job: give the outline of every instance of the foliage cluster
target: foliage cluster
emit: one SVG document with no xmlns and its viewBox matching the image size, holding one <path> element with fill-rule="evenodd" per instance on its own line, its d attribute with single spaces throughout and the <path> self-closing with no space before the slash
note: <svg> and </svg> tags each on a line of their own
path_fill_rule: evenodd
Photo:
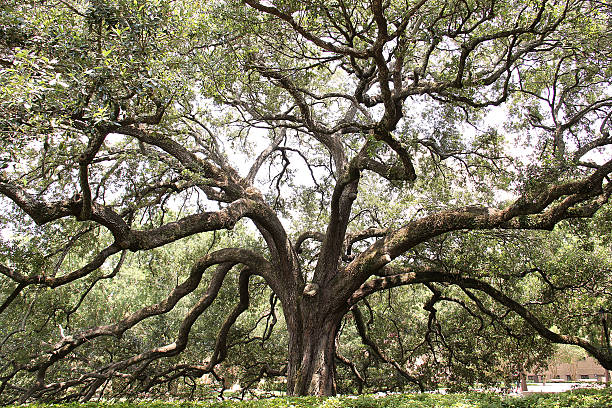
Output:
<svg viewBox="0 0 612 408">
<path fill-rule="evenodd" d="M 281 397 L 266 399 L 235 401 L 230 400 L 220 401 L 184 401 L 170 402 L 152 401 L 130 402 L 103 402 L 48 404 L 29 404 L 27 408 L 606 408 L 612 405 L 612 392 L 608 390 L 588 390 L 584 389 L 554 394 L 534 394 L 526 396 L 507 396 L 491 393 L 474 392 L 465 394 L 399 394 L 382 396 L 378 395 L 365 395 L 357 397 L 344 396 L 334 397 Z M 1 408 L 11 408 L 16 406 L 5 406 Z"/>
</svg>

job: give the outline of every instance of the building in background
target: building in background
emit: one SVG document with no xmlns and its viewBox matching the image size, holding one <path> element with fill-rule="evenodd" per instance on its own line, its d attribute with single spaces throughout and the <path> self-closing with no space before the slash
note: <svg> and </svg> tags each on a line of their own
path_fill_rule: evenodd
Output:
<svg viewBox="0 0 612 408">
<path fill-rule="evenodd" d="M 603 382 L 606 381 L 606 370 L 592 357 L 588 356 L 578 360 L 563 362 L 555 359 L 551 362 L 546 370 L 541 370 L 527 373 L 527 380 L 531 382 L 562 381 L 583 381 L 587 380 Z"/>
</svg>

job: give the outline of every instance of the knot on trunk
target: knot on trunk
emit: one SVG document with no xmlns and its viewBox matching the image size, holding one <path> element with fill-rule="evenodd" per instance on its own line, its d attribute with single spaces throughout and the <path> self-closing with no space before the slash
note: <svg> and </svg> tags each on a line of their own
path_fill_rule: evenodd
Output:
<svg viewBox="0 0 612 408">
<path fill-rule="evenodd" d="M 319 287 L 319 285 L 315 283 L 309 283 L 304 287 L 303 294 L 304 296 L 313 297 L 317 294 Z"/>
</svg>

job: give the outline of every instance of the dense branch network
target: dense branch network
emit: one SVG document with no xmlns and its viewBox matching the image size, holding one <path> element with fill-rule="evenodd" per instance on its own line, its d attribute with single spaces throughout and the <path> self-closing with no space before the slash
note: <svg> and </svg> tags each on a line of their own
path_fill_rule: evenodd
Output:
<svg viewBox="0 0 612 408">
<path fill-rule="evenodd" d="M 66 228 L 69 244 L 46 258 L 57 261 L 38 267 L 8 260 L 0 265 L 3 281 L 12 285 L 0 305 L 0 314 L 6 313 L 35 288 L 59 289 L 84 283 L 86 288 L 65 319 L 69 322 L 100 281 L 116 279 L 128 251 L 139 254 L 210 233 L 228 233 L 248 220 L 256 227 L 258 245 L 210 249 L 192 265 L 188 277 L 161 301 L 138 309 L 113 323 L 79 329 L 61 339 L 25 362 L 14 360 L 0 370 L 0 391 L 10 391 L 10 402 L 62 398 L 63 394 L 85 401 L 101 394 L 114 377 L 140 384 L 141 393 L 180 379 L 213 374 L 227 357 L 232 328 L 249 306 L 249 279 L 258 275 L 271 293 L 269 314 L 259 319 L 249 335 L 266 319 L 264 333 L 243 342 L 268 341 L 276 323 L 275 300 L 280 301 L 288 334 L 288 358 L 281 368 L 257 363 L 247 389 L 266 376 L 288 376 L 289 394 L 335 393 L 335 359 L 348 366 L 362 388 L 366 381 L 358 366 L 338 350 L 341 323 L 350 313 L 359 337 L 379 360 L 391 366 L 402 378 L 424 390 L 424 380 L 384 351 L 369 333 L 358 305 L 369 296 L 395 288 L 422 285 L 432 293 L 424 308 L 429 318 L 424 343 L 434 350 L 434 336 L 444 345 L 444 335 L 435 324 L 437 303 L 452 303 L 484 325 L 487 318 L 512 335 L 512 328 L 474 293 L 484 294 L 528 323 L 538 334 L 552 342 L 578 345 L 612 369 L 612 354 L 584 337 L 553 332 L 539 315 L 486 279 L 432 268 L 397 269 L 422 246 L 447 234 L 478 230 L 552 230 L 565 220 L 589 218 L 606 205 L 612 192 L 609 125 L 612 112 L 608 75 L 594 62 L 579 67 L 581 39 L 562 38 L 565 29 L 577 31 L 577 16 L 602 6 L 589 1 L 539 2 L 537 7 L 516 9 L 493 1 L 471 6 L 462 2 L 443 5 L 423 0 L 403 6 L 377 0 L 368 3 L 339 1 L 326 6 L 306 2 L 295 8 L 251 0 L 233 10 L 245 19 L 235 22 L 233 41 L 211 41 L 222 33 L 199 33 L 212 44 L 186 47 L 179 41 L 165 45 L 184 51 L 185 71 L 170 60 L 140 61 L 144 65 L 164 64 L 187 84 L 178 91 L 172 85 L 155 92 L 147 85 L 130 92 L 135 85 L 118 74 L 99 78 L 80 91 L 81 107 L 70 112 L 43 111 L 53 119 L 53 131 L 35 127 L 35 110 L 23 116 L 14 138 L 26 133 L 34 156 L 28 165 L 13 165 L 0 173 L 0 193 L 16 212 L 43 231 Z M 369 180 L 417 195 L 421 179 L 446 177 L 441 162 L 452 172 L 463 165 L 488 167 L 497 178 L 507 174 L 498 163 L 506 146 L 497 140 L 469 143 L 466 129 L 454 125 L 480 116 L 489 107 L 522 102 L 533 103 L 519 132 L 540 137 L 537 154 L 544 159 L 533 184 L 522 183 L 509 203 L 490 202 L 461 206 L 447 203 L 417 215 L 365 226 L 356 212 Z M 168 314 L 193 296 L 198 297 L 180 320 L 173 342 L 142 350 L 63 380 L 53 378 L 53 368 L 106 336 L 119 338 L 148 319 Z M 176 357 L 186 350 L 193 324 L 211 307 L 232 268 L 238 267 L 238 301 L 224 318 L 205 363 L 174 363 L 157 373 L 151 368 L 161 359 Z M 298 166 L 286 152 L 295 152 L 321 193 L 325 216 L 305 232 L 288 228 L 277 208 L 278 199 L 292 185 L 284 181 L 290 166 Z M 105 63 L 103 48 L 134 27 L 132 21 L 111 20 L 112 10 L 88 9 L 89 23 L 83 23 L 79 6 L 57 6 L 55 10 L 73 17 L 79 29 L 95 30 L 98 39 L 91 50 L 100 64 Z M 419 114 L 420 104 L 433 110 L 449 107 L 449 132 L 410 123 L 410 116 Z M 259 152 L 245 164 L 224 146 L 253 138 Z M 80 263 L 66 261 L 66 254 L 81 248 L 96 232 L 100 244 Z M 443 295 L 437 284 L 460 287 L 464 297 Z M 235 65 L 243 72 L 228 80 L 220 72 Z M 16 385 L 22 375 L 31 375 L 29 386 Z M 262 183 L 267 165 L 272 193 Z M 547 58 L 554 62 L 553 74 L 545 76 Z M 232 111 L 220 121 L 214 109 Z M 18 58 L 13 46 L 1 55 Z M 192 88 L 200 86 L 205 94 L 193 96 Z M 284 160 L 280 168 L 274 165 L 276 153 Z M 111 273 L 101 273 L 119 256 Z M 282 34 L 269 36 L 268 24 Z M 78 233 L 71 232 L 66 225 L 80 225 Z M 516 170 L 514 183 L 520 184 L 521 170 Z M 16 143 L 9 155 L 21 154 Z M 198 292 L 205 276 L 209 286 Z M 150 24 L 152 32 L 167 30 Z M 547 281 L 550 290 L 564 291 Z M 140 59 L 156 54 L 142 51 Z M 97 92 L 110 92 L 98 100 Z M 294 185 L 297 197 L 303 187 Z"/>
</svg>

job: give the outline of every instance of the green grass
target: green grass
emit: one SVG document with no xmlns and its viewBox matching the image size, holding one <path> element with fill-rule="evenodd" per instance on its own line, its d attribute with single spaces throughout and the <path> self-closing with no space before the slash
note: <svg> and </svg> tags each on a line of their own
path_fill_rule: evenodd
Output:
<svg viewBox="0 0 612 408">
<path fill-rule="evenodd" d="M 488 393 L 450 394 L 446 395 L 434 394 L 404 394 L 381 397 L 372 396 L 323 398 L 317 397 L 290 397 L 243 401 L 231 401 L 213 402 L 209 401 L 177 402 L 150 401 L 132 402 L 119 402 L 48 404 L 30 404 L 27 408 L 612 408 L 612 390 L 577 390 L 558 394 L 535 394 L 524 397 L 511 397 Z"/>
</svg>

